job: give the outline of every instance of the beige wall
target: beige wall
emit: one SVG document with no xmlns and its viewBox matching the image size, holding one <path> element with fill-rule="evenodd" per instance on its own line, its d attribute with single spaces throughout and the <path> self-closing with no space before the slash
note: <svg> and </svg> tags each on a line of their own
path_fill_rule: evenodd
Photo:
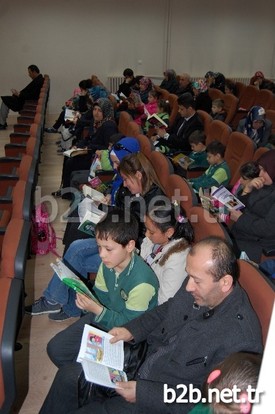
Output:
<svg viewBox="0 0 275 414">
<path fill-rule="evenodd" d="M 49 110 L 51 114 L 58 113 L 62 105 L 79 81 L 95 73 L 106 83 L 109 75 L 120 75 L 125 67 L 132 67 L 137 74 L 147 74 L 154 77 L 161 76 L 166 67 L 174 68 L 178 72 L 187 71 L 193 76 L 203 76 L 207 70 L 221 71 L 228 77 L 247 77 L 257 70 L 261 70 L 269 77 L 275 77 L 274 50 L 275 29 L 274 25 L 275 5 L 274 0 L 264 0 L 260 6 L 257 0 L 137 0 L 77 0 L 0 0 L 0 42 L 1 48 L 0 83 L 0 95 L 9 94 L 10 88 L 22 89 L 28 81 L 25 70 L 29 64 L 37 64 L 43 73 L 48 73 L 51 78 L 51 87 Z"/>
</svg>

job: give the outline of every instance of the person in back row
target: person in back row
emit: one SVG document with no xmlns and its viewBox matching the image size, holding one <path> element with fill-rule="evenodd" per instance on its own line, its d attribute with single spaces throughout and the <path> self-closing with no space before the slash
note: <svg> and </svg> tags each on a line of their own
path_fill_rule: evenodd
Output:
<svg viewBox="0 0 275 414">
<path fill-rule="evenodd" d="M 241 119 L 237 127 L 237 131 L 241 132 L 248 136 L 253 142 L 255 146 L 255 148 L 262 147 L 266 146 L 270 137 L 272 129 L 272 122 L 266 118 L 266 114 L 264 108 L 260 106 L 253 106 L 249 111 L 247 115 L 244 119 Z"/>
<path fill-rule="evenodd" d="M 23 107 L 26 100 L 38 100 L 40 92 L 44 82 L 44 79 L 39 69 L 36 65 L 30 65 L 28 68 L 28 74 L 32 81 L 23 89 L 20 92 L 15 89 L 11 89 L 12 96 L 1 96 L 2 100 L 0 111 L 0 130 L 6 129 L 7 125 L 6 121 L 10 110 L 16 112 L 20 111 Z"/>
<path fill-rule="evenodd" d="M 156 128 L 156 134 L 151 137 L 152 141 L 156 147 L 161 146 L 166 147 L 168 151 L 172 153 L 177 151 L 187 153 L 191 152 L 191 148 L 188 139 L 191 133 L 196 130 L 203 130 L 203 124 L 200 118 L 195 109 L 195 101 L 193 97 L 190 93 L 185 93 L 179 97 L 177 101 L 179 106 L 178 111 L 179 113 L 173 124 L 166 130 L 162 128 Z"/>
<path fill-rule="evenodd" d="M 148 351 L 135 379 L 124 383 L 117 383 L 116 394 L 111 399 L 104 393 L 100 396 L 97 385 L 83 407 L 79 405 L 78 377 L 82 370 L 81 364 L 74 362 L 63 365 L 58 371 L 51 388 L 40 411 L 40 414 L 58 414 L 62 413 L 81 414 L 119 414 L 123 413 L 132 414 L 142 413 L 160 414 L 187 414 L 190 410 L 190 395 L 188 391 L 190 384 L 200 389 L 211 371 L 230 354 L 234 352 L 248 352 L 261 353 L 263 349 L 260 324 L 246 294 L 238 282 L 238 264 L 230 245 L 219 237 L 210 237 L 201 241 L 192 247 L 187 257 L 186 269 L 188 276 L 182 287 L 172 299 L 134 319 L 122 327 L 115 327 L 109 333 L 114 336 L 112 343 L 121 340 L 139 342 L 146 340 L 148 344 Z M 177 403 L 176 398 L 182 395 L 183 388 L 179 384 L 186 385 L 187 392 L 184 397 L 188 401 L 183 404 Z M 63 352 L 59 347 L 59 353 Z"/>
<path fill-rule="evenodd" d="M 200 188 L 205 189 L 210 189 L 213 185 L 218 187 L 221 185 L 228 186 L 231 177 L 229 167 L 224 159 L 225 150 L 225 146 L 221 142 L 217 141 L 213 141 L 206 147 L 207 156 L 207 160 L 209 164 L 209 168 L 205 172 L 205 173 L 198 177 L 189 179 L 189 181 L 192 185 L 195 191 L 198 192 Z"/>
</svg>

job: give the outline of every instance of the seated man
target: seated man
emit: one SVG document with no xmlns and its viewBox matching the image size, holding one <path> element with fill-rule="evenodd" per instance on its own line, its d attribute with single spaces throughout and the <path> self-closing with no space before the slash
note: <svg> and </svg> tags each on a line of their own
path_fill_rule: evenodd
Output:
<svg viewBox="0 0 275 414">
<path fill-rule="evenodd" d="M 178 100 L 179 109 L 178 110 L 179 114 L 170 129 L 170 126 L 167 133 L 164 128 L 156 128 L 157 135 L 153 135 L 151 138 L 157 150 L 159 146 L 167 147 L 167 152 L 179 152 L 189 153 L 191 149 L 188 139 L 192 132 L 196 130 L 203 130 L 203 124 L 200 118 L 195 109 L 195 102 L 193 96 L 189 93 L 185 93 L 179 97 Z"/>
<path fill-rule="evenodd" d="M 4 130 L 7 126 L 6 122 L 8 115 L 10 109 L 15 112 L 20 111 L 23 107 L 26 100 L 38 100 L 41 88 L 44 82 L 44 79 L 36 65 L 30 65 L 28 68 L 28 74 L 32 80 L 26 87 L 19 92 L 18 90 L 12 89 L 12 96 L 1 96 L 2 100 L 0 111 L 0 130 Z"/>
<path fill-rule="evenodd" d="M 246 294 L 238 283 L 238 269 L 237 262 L 231 247 L 224 240 L 217 237 L 209 237 L 196 244 L 188 253 L 186 269 L 189 276 L 173 298 L 152 310 L 129 322 L 124 327 L 114 328 L 109 332 L 114 336 L 110 342 L 116 342 L 120 340 L 129 341 L 133 340 L 138 343 L 146 339 L 149 346 L 145 360 L 139 370 L 136 380 L 117 384 L 117 395 L 110 399 L 106 394 L 99 401 L 96 394 L 87 401 L 83 407 L 79 408 L 78 379 L 82 366 L 78 363 L 65 364 L 58 372 L 39 414 L 58 414 L 62 412 L 89 414 L 152 413 L 150 414 L 187 413 L 190 409 L 188 390 L 191 384 L 200 390 L 204 381 L 214 367 L 232 353 L 241 351 L 262 353 L 261 329 L 256 315 Z M 184 384 L 187 388 L 187 392 L 184 396 L 188 401 L 179 405 L 171 395 L 177 397 L 182 395 Z"/>
</svg>

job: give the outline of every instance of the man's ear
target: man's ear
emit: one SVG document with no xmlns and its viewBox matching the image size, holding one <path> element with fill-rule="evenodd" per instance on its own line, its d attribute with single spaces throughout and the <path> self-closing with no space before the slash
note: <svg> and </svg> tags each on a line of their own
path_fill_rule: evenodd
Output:
<svg viewBox="0 0 275 414">
<path fill-rule="evenodd" d="M 249 414 L 251 411 L 251 404 L 248 399 L 248 394 L 246 392 L 242 392 L 240 395 L 240 413 L 245 414 Z"/>
<path fill-rule="evenodd" d="M 126 246 L 127 251 L 131 253 L 131 252 L 135 250 L 135 242 L 136 244 L 135 240 L 130 240 Z"/>
<path fill-rule="evenodd" d="M 223 292 L 226 293 L 231 289 L 233 284 L 233 280 L 232 276 L 227 274 L 228 275 L 223 276 L 220 280 L 221 286 Z"/>
</svg>

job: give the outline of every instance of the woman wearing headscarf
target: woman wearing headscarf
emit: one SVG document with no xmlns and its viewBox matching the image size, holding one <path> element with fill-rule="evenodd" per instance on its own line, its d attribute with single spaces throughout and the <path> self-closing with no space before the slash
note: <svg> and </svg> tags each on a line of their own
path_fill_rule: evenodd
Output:
<svg viewBox="0 0 275 414">
<path fill-rule="evenodd" d="M 139 92 L 140 98 L 144 105 L 148 103 L 148 95 L 152 88 L 153 87 L 151 79 L 147 77 L 142 77 L 139 81 L 139 88 L 140 88 Z"/>
<path fill-rule="evenodd" d="M 164 78 L 160 85 L 160 88 L 167 90 L 169 93 L 176 94 L 179 88 L 179 83 L 176 76 L 176 72 L 172 69 L 167 69 L 164 73 Z"/>
<path fill-rule="evenodd" d="M 212 101 L 208 93 L 208 89 L 207 84 L 205 79 L 200 79 L 192 83 L 192 89 L 194 97 L 195 103 L 195 109 L 198 110 L 202 110 L 210 114 L 212 106 Z"/>
<path fill-rule="evenodd" d="M 79 170 L 85 170 L 90 168 L 92 158 L 96 150 L 107 149 L 109 144 L 110 137 L 117 132 L 117 125 L 114 120 L 113 106 L 110 100 L 106 98 L 100 98 L 93 104 L 93 123 L 88 137 L 77 141 L 75 147 L 87 150 L 87 153 L 83 155 L 79 155 L 75 157 L 71 158 L 64 157 L 63 169 L 62 171 L 61 188 L 57 191 L 52 193 L 53 196 L 69 199 L 73 198 L 70 189 L 70 184 L 71 172 Z"/>
<path fill-rule="evenodd" d="M 265 109 L 260 106 L 253 106 L 249 111 L 247 117 L 243 119 L 241 119 L 237 128 L 237 131 L 241 132 L 248 136 L 254 142 L 255 148 L 260 147 L 266 146 L 267 143 L 272 131 L 272 122 L 266 118 Z"/>
<path fill-rule="evenodd" d="M 258 160 L 260 170 L 259 177 L 253 179 L 243 188 L 242 195 L 238 198 L 247 206 L 243 211 L 235 210 L 230 211 L 230 218 L 234 223 L 231 230 L 232 235 L 239 251 L 245 251 L 249 258 L 257 263 L 261 261 L 262 250 L 271 250 L 275 248 L 275 150 L 269 150 L 261 156 Z"/>
</svg>

